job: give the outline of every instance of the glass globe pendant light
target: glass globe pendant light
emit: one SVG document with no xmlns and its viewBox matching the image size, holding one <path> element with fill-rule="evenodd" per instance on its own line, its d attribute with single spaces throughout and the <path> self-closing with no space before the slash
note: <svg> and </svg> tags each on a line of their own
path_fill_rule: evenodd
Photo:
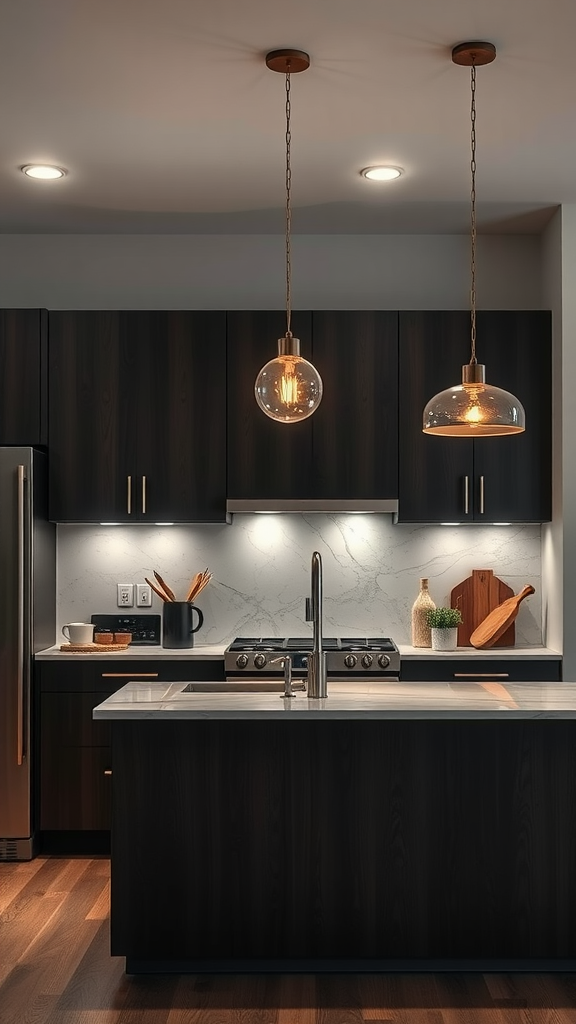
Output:
<svg viewBox="0 0 576 1024">
<path fill-rule="evenodd" d="M 288 49 L 271 51 L 266 57 L 266 65 L 271 70 L 284 73 L 286 81 L 286 303 L 287 327 L 285 337 L 278 339 L 278 356 L 267 363 L 260 371 L 255 381 L 255 396 L 260 409 L 272 419 L 287 424 L 301 421 L 314 413 L 321 401 L 323 390 L 322 380 L 314 366 L 300 355 L 300 341 L 291 333 L 291 127 L 290 74 L 306 70 L 310 64 L 309 55 L 303 51 Z"/>
<path fill-rule="evenodd" d="M 434 396 L 425 407 L 423 415 L 423 432 L 430 435 L 471 437 L 496 436 L 520 433 L 525 430 L 525 411 L 520 401 L 511 393 L 486 383 L 484 365 L 478 363 L 476 356 L 476 190 L 475 186 L 476 164 L 476 67 L 492 62 L 496 56 L 496 50 L 493 44 L 486 42 L 472 42 L 457 45 L 452 52 L 453 63 L 471 67 L 471 292 L 471 361 L 462 367 L 462 382 Z"/>
</svg>

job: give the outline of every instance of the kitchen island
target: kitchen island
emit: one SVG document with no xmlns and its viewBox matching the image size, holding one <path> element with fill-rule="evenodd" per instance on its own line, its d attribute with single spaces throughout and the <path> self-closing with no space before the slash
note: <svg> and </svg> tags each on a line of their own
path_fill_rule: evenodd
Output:
<svg viewBox="0 0 576 1024">
<path fill-rule="evenodd" d="M 575 969 L 576 953 L 576 684 L 387 683 L 387 693 L 332 691 L 325 701 L 311 701 L 301 694 L 290 701 L 273 694 L 182 693 L 183 683 L 137 683 L 125 685 L 92 713 L 111 722 L 113 739 L 112 954 L 126 956 L 126 971 L 284 970 Z"/>
</svg>

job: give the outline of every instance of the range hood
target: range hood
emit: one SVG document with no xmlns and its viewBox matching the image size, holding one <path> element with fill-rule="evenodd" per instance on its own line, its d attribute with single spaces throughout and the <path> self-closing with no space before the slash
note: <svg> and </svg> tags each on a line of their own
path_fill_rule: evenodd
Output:
<svg viewBox="0 0 576 1024">
<path fill-rule="evenodd" d="M 396 514 L 398 510 L 398 499 L 282 499 L 278 498 L 270 499 L 232 499 L 228 498 L 226 504 L 227 513 L 323 513 L 327 514 L 344 513 L 389 513 Z"/>
</svg>

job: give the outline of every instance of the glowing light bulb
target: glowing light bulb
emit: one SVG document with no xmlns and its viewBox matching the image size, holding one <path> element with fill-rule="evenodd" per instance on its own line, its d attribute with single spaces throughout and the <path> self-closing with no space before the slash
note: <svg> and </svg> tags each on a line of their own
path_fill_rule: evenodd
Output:
<svg viewBox="0 0 576 1024">
<path fill-rule="evenodd" d="M 470 405 L 466 410 L 464 414 L 464 419 L 471 424 L 479 423 L 483 418 L 481 409 L 479 403 L 480 400 L 479 393 L 482 389 L 475 388 L 466 388 L 466 390 L 470 395 Z"/>
<path fill-rule="evenodd" d="M 322 380 L 314 366 L 299 355 L 299 339 L 290 338 L 288 346 L 285 339 L 279 339 L 279 354 L 275 359 L 271 360 L 260 370 L 255 383 L 255 396 L 260 409 L 269 417 L 283 423 L 299 422 L 313 414 L 320 403 L 323 391 Z M 286 353 L 281 350 L 287 347 L 292 348 L 292 352 Z"/>
</svg>

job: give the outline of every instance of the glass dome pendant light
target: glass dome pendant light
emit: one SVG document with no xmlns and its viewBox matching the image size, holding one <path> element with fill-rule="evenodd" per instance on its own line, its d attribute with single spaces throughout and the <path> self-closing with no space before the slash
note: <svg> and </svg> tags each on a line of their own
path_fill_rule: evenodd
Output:
<svg viewBox="0 0 576 1024">
<path fill-rule="evenodd" d="M 278 339 L 278 355 L 261 369 L 255 381 L 255 397 L 260 408 L 267 416 L 281 423 L 294 423 L 305 419 L 314 413 L 321 401 L 323 390 L 322 380 L 314 366 L 300 355 L 300 340 L 291 333 L 291 130 L 290 75 L 305 70 L 311 65 L 309 55 L 302 51 L 290 49 L 270 51 L 265 58 L 268 69 L 286 74 L 286 222 L 285 236 L 286 242 L 286 307 L 287 327 L 285 337 Z"/>
<path fill-rule="evenodd" d="M 493 44 L 486 42 L 472 42 L 456 45 L 452 52 L 453 63 L 471 67 L 471 292 L 471 361 L 462 367 L 462 382 L 434 396 L 425 407 L 423 415 L 423 432 L 430 435 L 475 437 L 488 436 L 498 436 L 521 433 L 525 430 L 525 411 L 520 401 L 511 393 L 485 383 L 485 366 L 477 362 L 476 355 L 476 192 L 475 185 L 476 163 L 476 106 L 475 102 L 476 82 L 476 67 L 492 62 L 496 56 L 496 49 Z"/>
</svg>

